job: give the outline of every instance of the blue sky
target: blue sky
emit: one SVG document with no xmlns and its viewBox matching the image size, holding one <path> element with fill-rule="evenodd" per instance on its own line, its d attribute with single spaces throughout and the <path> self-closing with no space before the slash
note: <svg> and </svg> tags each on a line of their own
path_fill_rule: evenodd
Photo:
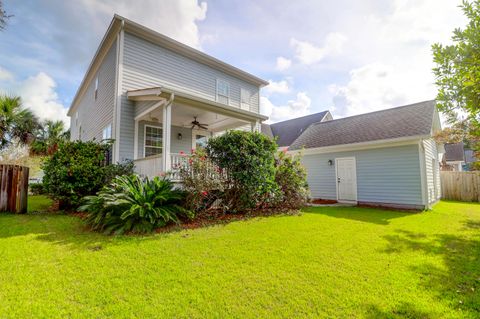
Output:
<svg viewBox="0 0 480 319">
<path fill-rule="evenodd" d="M 5 0 L 4 4 L 7 12 L 14 15 L 5 31 L 0 33 L 0 91 L 21 95 L 26 106 L 32 108 L 41 118 L 66 119 L 66 112 L 90 61 L 114 13 L 127 17 L 267 80 L 271 81 L 271 85 L 262 90 L 262 111 L 274 122 L 329 109 L 337 118 L 435 98 L 436 92 L 433 82 L 430 47 L 433 42 L 448 42 L 454 28 L 463 26 L 465 22 L 455 0 L 435 0 L 291 1 L 243 1 L 149 0 L 140 1 L 114 0 L 81 0 L 75 1 L 53 0 Z"/>
</svg>

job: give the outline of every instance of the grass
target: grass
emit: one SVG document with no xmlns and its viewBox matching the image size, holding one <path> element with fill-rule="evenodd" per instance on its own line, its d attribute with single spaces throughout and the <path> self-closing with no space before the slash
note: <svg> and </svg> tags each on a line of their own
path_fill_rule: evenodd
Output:
<svg viewBox="0 0 480 319">
<path fill-rule="evenodd" d="M 50 199 L 46 196 L 42 195 L 38 195 L 32 196 L 30 194 L 28 202 L 28 207 L 27 209 L 29 213 L 42 212 L 44 212 L 48 210 L 48 209 L 52 204 L 52 200 Z"/>
<path fill-rule="evenodd" d="M 363 208 L 335 207 L 307 209 L 302 215 L 260 218 L 207 228 L 141 237 L 109 237 L 85 231 L 81 221 L 73 216 L 47 214 L 21 215 L 0 215 L 0 318 L 190 318 L 211 317 L 215 318 L 304 317 L 337 318 L 479 318 L 480 311 L 480 205 L 442 201 L 431 211 L 419 214 L 412 214 Z"/>
</svg>

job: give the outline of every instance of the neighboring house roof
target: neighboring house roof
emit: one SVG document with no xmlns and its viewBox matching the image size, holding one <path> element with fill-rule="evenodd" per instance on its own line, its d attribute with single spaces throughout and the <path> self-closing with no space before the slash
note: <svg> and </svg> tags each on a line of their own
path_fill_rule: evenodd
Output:
<svg viewBox="0 0 480 319">
<path fill-rule="evenodd" d="M 290 146 L 311 124 L 319 122 L 323 120 L 329 113 L 329 111 L 324 111 L 322 112 L 313 114 L 293 119 L 272 124 L 267 128 L 267 124 L 262 125 L 262 131 L 265 135 L 269 136 L 270 133 L 272 137 L 277 137 L 277 144 L 281 147 Z"/>
<path fill-rule="evenodd" d="M 430 136 L 431 134 L 434 121 L 435 107 L 435 101 L 426 101 L 418 103 L 360 115 L 334 120 L 312 124 L 309 128 L 294 141 L 290 147 L 291 150 L 305 148 L 317 148 L 329 146 L 349 144 L 407 137 L 422 136 Z"/>
<path fill-rule="evenodd" d="M 236 77 L 259 86 L 264 86 L 269 84 L 269 82 L 213 57 L 191 47 L 170 38 L 162 34 L 135 22 L 125 18 L 119 15 L 115 14 L 108 29 L 103 38 L 90 64 L 79 88 L 73 100 L 67 115 L 71 116 L 74 108 L 80 96 L 84 93 L 86 85 L 90 82 L 110 47 L 115 40 L 117 35 L 122 28 L 127 32 L 134 34 L 138 36 L 189 58 L 217 69 Z"/>
<path fill-rule="evenodd" d="M 444 145 L 445 151 L 445 155 L 444 157 L 447 162 L 450 161 L 465 161 L 464 146 L 463 142 L 458 142 L 460 143 L 447 143 Z"/>
<path fill-rule="evenodd" d="M 464 151 L 465 157 L 465 162 L 468 163 L 472 163 L 477 161 L 474 151 L 469 149 L 465 149 L 465 153 Z"/>
<path fill-rule="evenodd" d="M 271 128 L 269 124 L 261 123 L 261 133 L 267 136 L 268 137 L 273 139 L 274 136 L 273 135 Z"/>
</svg>

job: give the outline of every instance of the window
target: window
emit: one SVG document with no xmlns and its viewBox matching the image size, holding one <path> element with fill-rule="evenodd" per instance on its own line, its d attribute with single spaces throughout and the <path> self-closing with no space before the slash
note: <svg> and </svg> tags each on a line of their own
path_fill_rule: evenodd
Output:
<svg viewBox="0 0 480 319">
<path fill-rule="evenodd" d="M 229 104 L 229 93 L 230 89 L 229 84 L 227 81 L 219 79 L 217 79 L 217 102 L 225 104 Z"/>
<path fill-rule="evenodd" d="M 104 140 L 111 139 L 112 137 L 112 127 L 110 123 L 108 126 L 107 126 L 103 129 L 102 138 Z"/>
<path fill-rule="evenodd" d="M 250 110 L 250 98 L 251 96 L 250 91 L 242 88 L 241 91 L 241 109 L 248 110 Z"/>
<path fill-rule="evenodd" d="M 98 83 L 99 85 L 98 75 L 95 79 L 95 86 L 94 97 L 96 101 L 98 94 Z"/>
<path fill-rule="evenodd" d="M 145 126 L 145 139 L 144 157 L 161 154 L 162 152 L 162 148 L 163 144 L 162 139 L 162 128 L 158 127 L 149 126 Z"/>
<path fill-rule="evenodd" d="M 80 124 L 78 131 L 78 140 L 80 140 L 81 142 L 82 138 L 82 127 Z"/>
</svg>

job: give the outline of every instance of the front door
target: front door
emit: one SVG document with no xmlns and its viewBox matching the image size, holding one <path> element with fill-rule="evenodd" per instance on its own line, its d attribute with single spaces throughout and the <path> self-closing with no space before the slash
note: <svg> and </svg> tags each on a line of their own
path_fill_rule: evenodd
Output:
<svg viewBox="0 0 480 319">
<path fill-rule="evenodd" d="M 211 133 L 207 131 L 199 130 L 192 130 L 192 149 L 203 148 L 205 147 L 207 142 L 211 135 Z"/>
<path fill-rule="evenodd" d="M 356 171 L 356 166 L 355 157 L 349 158 L 337 158 L 336 161 L 337 192 L 337 197 L 338 201 L 357 201 Z"/>
</svg>

